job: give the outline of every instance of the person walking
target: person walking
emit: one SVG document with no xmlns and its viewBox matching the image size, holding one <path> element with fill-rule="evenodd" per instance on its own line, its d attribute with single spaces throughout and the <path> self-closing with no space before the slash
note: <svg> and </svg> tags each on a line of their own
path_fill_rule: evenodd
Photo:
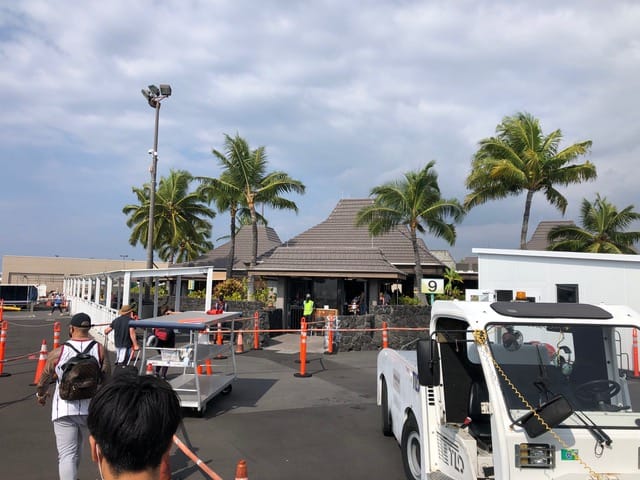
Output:
<svg viewBox="0 0 640 480">
<path fill-rule="evenodd" d="M 109 326 L 105 328 L 104 332 L 105 336 L 114 331 L 114 342 L 116 350 L 116 365 L 121 364 L 126 364 L 131 356 L 132 351 L 138 351 L 139 347 L 136 336 L 135 327 L 130 327 L 130 321 L 135 319 L 135 313 L 131 305 L 123 305 L 119 311 L 119 316 L 114 319 Z"/>
<path fill-rule="evenodd" d="M 57 380 L 52 398 L 52 419 L 58 454 L 58 468 L 60 480 L 76 480 L 79 466 L 82 455 L 83 446 L 87 440 L 87 420 L 90 398 L 79 400 L 63 400 L 60 396 L 60 381 L 63 375 L 65 364 L 77 354 L 76 350 L 83 352 L 94 339 L 89 336 L 89 330 L 91 326 L 91 318 L 85 313 L 77 313 L 71 318 L 69 327 L 70 339 L 66 342 L 74 348 L 69 348 L 64 344 L 50 352 L 36 388 L 36 398 L 38 403 L 43 406 L 50 395 L 48 391 L 52 380 Z M 99 361 L 103 378 L 110 376 L 110 364 L 104 346 L 96 342 L 88 353 Z"/>
<path fill-rule="evenodd" d="M 89 431 L 89 443 L 93 461 L 97 464 L 100 476 L 104 480 L 134 479 L 157 480 L 161 479 L 162 463 L 166 464 L 169 471 L 168 459 L 173 438 L 181 420 L 181 410 L 178 396 L 169 384 L 161 378 L 147 375 L 141 376 L 127 373 L 114 378 L 99 390 L 90 403 L 87 422 Z"/>
<path fill-rule="evenodd" d="M 156 338 L 155 346 L 159 348 L 175 348 L 176 339 L 174 328 L 166 328 L 158 327 L 153 329 L 153 333 Z M 156 375 L 160 375 L 162 378 L 166 379 L 169 366 L 156 366 L 155 369 Z M 175 312 L 165 305 L 159 309 L 159 316 L 170 315 Z"/>
<path fill-rule="evenodd" d="M 63 313 L 62 308 L 63 299 L 59 292 L 57 293 L 56 293 L 52 301 L 52 309 L 50 313 L 51 316 L 57 308 L 61 314 Z"/>
</svg>

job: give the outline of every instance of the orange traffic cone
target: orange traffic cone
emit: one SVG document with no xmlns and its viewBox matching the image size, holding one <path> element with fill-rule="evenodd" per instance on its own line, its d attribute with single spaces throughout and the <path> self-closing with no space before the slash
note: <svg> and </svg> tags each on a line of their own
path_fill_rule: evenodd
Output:
<svg viewBox="0 0 640 480">
<path fill-rule="evenodd" d="M 53 332 L 54 330 L 53 339 L 53 344 L 52 349 L 54 350 L 58 347 L 60 346 L 61 326 L 60 322 L 55 322 L 54 325 Z"/>
<path fill-rule="evenodd" d="M 235 477 L 235 480 L 248 480 L 247 466 L 245 460 L 240 460 L 237 465 Z"/>
<path fill-rule="evenodd" d="M 217 329 L 216 344 L 218 345 L 222 345 L 223 343 L 223 337 L 221 327 L 221 323 L 218 323 L 217 325 Z"/>
<path fill-rule="evenodd" d="M 243 335 L 242 330 L 239 330 L 238 333 L 237 338 L 237 342 L 235 352 L 236 354 L 240 354 L 244 353 Z"/>
<path fill-rule="evenodd" d="M 46 340 L 43 339 L 42 341 L 39 358 L 34 378 L 33 383 L 29 384 L 32 386 L 37 385 L 44 370 L 46 362 L 47 356 L 47 349 Z"/>
</svg>

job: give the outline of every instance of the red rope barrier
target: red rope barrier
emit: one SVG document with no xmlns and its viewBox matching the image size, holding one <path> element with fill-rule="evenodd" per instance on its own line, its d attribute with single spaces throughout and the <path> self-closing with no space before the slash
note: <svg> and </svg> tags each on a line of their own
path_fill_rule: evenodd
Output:
<svg viewBox="0 0 640 480">
<path fill-rule="evenodd" d="M 35 355 L 39 354 L 40 351 L 37 351 L 33 352 L 15 357 L 10 358 L 2 360 L 0 360 L 0 363 L 9 363 L 9 362 L 18 360 L 26 358 L 29 359 L 36 359 L 34 358 L 29 358 L 31 357 L 35 357 Z"/>
<path fill-rule="evenodd" d="M 190 459 L 206 474 L 213 480 L 224 480 L 219 475 L 212 470 L 198 457 L 176 436 L 174 435 L 173 439 L 173 443 Z"/>
</svg>

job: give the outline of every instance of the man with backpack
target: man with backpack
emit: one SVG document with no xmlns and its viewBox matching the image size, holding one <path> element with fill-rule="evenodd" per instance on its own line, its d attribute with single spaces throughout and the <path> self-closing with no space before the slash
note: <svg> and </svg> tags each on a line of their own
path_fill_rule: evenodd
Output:
<svg viewBox="0 0 640 480">
<path fill-rule="evenodd" d="M 83 447 L 87 440 L 87 415 L 90 401 L 100 385 L 110 373 L 110 364 L 104 347 L 88 335 L 92 320 L 86 313 L 78 313 L 71 318 L 69 328 L 70 339 L 49 354 L 43 371 L 37 385 L 36 397 L 39 404 L 45 406 L 51 380 L 56 379 L 55 388 L 52 398 L 52 418 L 58 453 L 58 467 L 60 480 L 76 480 Z"/>
</svg>

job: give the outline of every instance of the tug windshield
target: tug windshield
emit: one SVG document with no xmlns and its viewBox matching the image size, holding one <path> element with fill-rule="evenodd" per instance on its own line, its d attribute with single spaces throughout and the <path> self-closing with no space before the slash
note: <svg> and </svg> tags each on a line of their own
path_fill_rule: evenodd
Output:
<svg viewBox="0 0 640 480">
<path fill-rule="evenodd" d="M 587 412 L 591 418 L 597 417 L 597 423 L 603 426 L 627 428 L 636 427 L 640 419 L 640 381 L 633 378 L 633 361 L 632 356 L 633 328 L 583 324 L 570 325 L 494 324 L 487 328 L 489 345 L 501 385 L 502 395 L 513 419 L 517 418 L 528 411 L 529 407 L 521 400 L 520 394 L 532 408 L 536 408 L 558 395 L 564 395 L 575 411 Z M 570 417 L 562 424 L 575 426 Z"/>
</svg>

